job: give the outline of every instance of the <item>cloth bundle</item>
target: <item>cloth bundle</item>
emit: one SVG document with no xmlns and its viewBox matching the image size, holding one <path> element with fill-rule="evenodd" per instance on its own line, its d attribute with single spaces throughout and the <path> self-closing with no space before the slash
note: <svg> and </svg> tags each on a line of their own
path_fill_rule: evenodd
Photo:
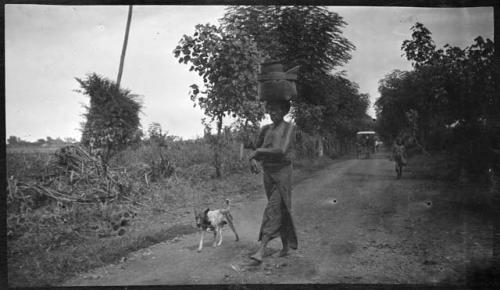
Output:
<svg viewBox="0 0 500 290">
<path fill-rule="evenodd" d="M 297 91 L 295 82 L 297 79 L 297 72 L 300 66 L 297 66 L 285 72 L 284 73 L 283 65 L 277 61 L 269 61 L 261 64 L 261 71 L 257 78 L 258 82 L 258 98 L 262 101 L 275 101 L 284 100 L 288 101 L 297 95 Z"/>
</svg>

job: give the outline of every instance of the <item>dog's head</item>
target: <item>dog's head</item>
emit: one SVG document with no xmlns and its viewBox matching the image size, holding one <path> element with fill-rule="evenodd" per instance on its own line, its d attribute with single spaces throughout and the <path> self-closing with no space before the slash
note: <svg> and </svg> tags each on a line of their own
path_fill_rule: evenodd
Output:
<svg viewBox="0 0 500 290">
<path fill-rule="evenodd" d="M 208 208 L 203 211 L 199 212 L 195 209 L 194 208 L 195 219 L 197 227 L 201 227 L 202 225 L 207 223 L 208 219 L 208 215 L 207 215 L 209 211 L 209 208 Z"/>
</svg>

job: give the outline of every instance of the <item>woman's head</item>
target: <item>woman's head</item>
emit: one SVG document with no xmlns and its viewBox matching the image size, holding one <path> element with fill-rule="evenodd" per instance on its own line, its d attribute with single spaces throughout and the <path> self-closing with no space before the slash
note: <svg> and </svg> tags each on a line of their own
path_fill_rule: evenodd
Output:
<svg viewBox="0 0 500 290">
<path fill-rule="evenodd" d="M 281 100 L 279 101 L 273 100 L 275 101 L 270 101 L 266 102 L 265 107 L 266 111 L 270 116 L 273 123 L 279 122 L 279 121 L 283 120 L 284 116 L 289 113 L 290 107 L 290 102 L 285 100 Z"/>
</svg>

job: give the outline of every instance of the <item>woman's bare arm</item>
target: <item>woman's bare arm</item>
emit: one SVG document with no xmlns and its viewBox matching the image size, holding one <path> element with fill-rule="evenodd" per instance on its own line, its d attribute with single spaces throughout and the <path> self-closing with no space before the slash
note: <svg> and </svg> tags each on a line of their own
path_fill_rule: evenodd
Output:
<svg viewBox="0 0 500 290">
<path fill-rule="evenodd" d="M 257 160 L 260 160 L 267 157 L 272 158 L 279 158 L 284 156 L 289 149 L 291 145 L 291 141 L 293 133 L 293 125 L 289 124 L 285 138 L 281 143 L 281 146 L 278 148 L 257 148 L 253 157 Z"/>
<path fill-rule="evenodd" d="M 254 157 L 257 155 L 256 149 L 262 146 L 264 139 L 265 134 L 267 130 L 269 127 L 264 126 L 259 132 L 257 136 L 257 138 L 255 138 L 253 144 L 252 143 L 253 150 L 249 155 L 249 159 L 250 161 L 257 158 Z"/>
</svg>

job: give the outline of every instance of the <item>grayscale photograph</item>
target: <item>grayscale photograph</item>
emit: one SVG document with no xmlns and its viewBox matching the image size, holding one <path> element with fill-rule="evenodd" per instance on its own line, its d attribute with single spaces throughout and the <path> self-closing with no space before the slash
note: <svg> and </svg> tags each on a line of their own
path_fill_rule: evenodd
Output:
<svg viewBox="0 0 500 290">
<path fill-rule="evenodd" d="M 500 287 L 495 239 L 500 197 L 500 98 L 495 85 L 496 66 L 494 37 L 496 1 L 488 5 L 430 6 L 240 5 L 161 5 L 157 4 L 81 5 L 55 1 L 47 4 L 4 4 L 5 138 L 5 232 L 8 287 L 222 285 L 247 289 L 273 285 L 409 285 L 459 287 Z"/>
</svg>

